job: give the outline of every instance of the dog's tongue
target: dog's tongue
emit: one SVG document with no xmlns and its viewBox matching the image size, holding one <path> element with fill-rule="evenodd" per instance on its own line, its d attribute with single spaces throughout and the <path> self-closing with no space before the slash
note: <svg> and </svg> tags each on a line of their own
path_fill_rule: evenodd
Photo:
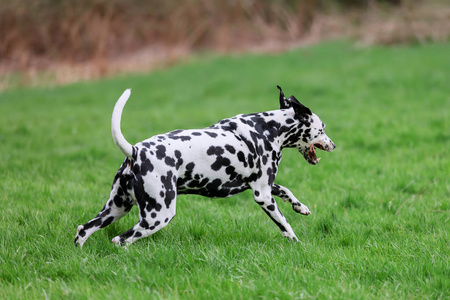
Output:
<svg viewBox="0 0 450 300">
<path fill-rule="evenodd" d="M 320 158 L 317 158 L 314 145 L 312 144 L 311 143 L 308 153 L 309 159 L 316 164 L 319 162 Z"/>
</svg>

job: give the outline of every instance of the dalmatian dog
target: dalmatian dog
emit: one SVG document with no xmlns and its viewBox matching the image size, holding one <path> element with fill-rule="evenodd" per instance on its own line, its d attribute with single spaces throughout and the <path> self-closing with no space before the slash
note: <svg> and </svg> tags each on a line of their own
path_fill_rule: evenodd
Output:
<svg viewBox="0 0 450 300">
<path fill-rule="evenodd" d="M 282 148 L 296 148 L 309 164 L 316 165 L 320 159 L 316 155 L 316 148 L 330 152 L 335 149 L 335 145 L 325 133 L 325 125 L 319 118 L 293 96 L 286 98 L 278 85 L 280 109 L 261 113 L 241 114 L 234 117 L 222 120 L 208 128 L 188 130 L 175 130 L 168 133 L 154 136 L 135 145 L 131 145 L 124 137 L 120 128 L 122 111 L 131 93 L 129 89 L 124 92 L 116 103 L 112 116 L 112 134 L 115 144 L 124 154 L 126 158 L 115 176 L 109 198 L 102 210 L 91 220 L 85 224 L 78 226 L 74 244 L 82 247 L 88 237 L 97 231 L 117 221 L 130 211 L 134 204 L 139 207 L 139 222 L 129 230 L 112 239 L 113 243 L 126 246 L 139 239 L 149 236 L 166 226 L 175 215 L 177 194 L 197 194 L 209 197 L 230 197 L 248 189 L 252 190 L 255 201 L 280 229 L 283 235 L 291 240 L 298 241 L 291 227 L 278 208 L 273 196 L 279 197 L 284 201 L 289 201 L 294 211 L 304 215 L 310 215 L 309 209 L 297 199 L 289 189 L 274 183 L 281 157 Z"/>
</svg>

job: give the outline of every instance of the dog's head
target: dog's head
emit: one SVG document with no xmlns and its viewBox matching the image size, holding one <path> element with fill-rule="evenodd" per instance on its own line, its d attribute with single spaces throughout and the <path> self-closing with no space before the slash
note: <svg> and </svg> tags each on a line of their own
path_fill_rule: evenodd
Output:
<svg viewBox="0 0 450 300">
<path fill-rule="evenodd" d="M 329 137 L 325 133 L 325 124 L 321 121 L 319 117 L 311 112 L 310 109 L 301 104 L 293 95 L 288 98 L 285 97 L 281 87 L 277 86 L 280 92 L 280 109 L 293 109 L 295 114 L 295 120 L 298 121 L 291 124 L 295 126 L 287 138 L 288 142 L 288 147 L 296 147 L 308 163 L 315 165 L 319 162 L 320 158 L 316 157 L 316 148 L 326 151 L 331 152 L 335 149 L 335 145 Z"/>
</svg>

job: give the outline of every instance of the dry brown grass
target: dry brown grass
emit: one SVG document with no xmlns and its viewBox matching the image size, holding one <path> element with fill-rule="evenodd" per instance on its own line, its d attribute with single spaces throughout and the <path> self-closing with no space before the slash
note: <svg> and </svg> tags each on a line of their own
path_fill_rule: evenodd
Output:
<svg viewBox="0 0 450 300">
<path fill-rule="evenodd" d="M 285 1 L 253 0 L 217 1 L 200 0 L 174 1 L 104 0 L 70 0 L 66 1 L 44 0 L 32 0 L 12 1 L 0 0 L 0 89 L 13 85 L 59 84 L 102 77 L 123 72 L 145 71 L 177 62 L 200 50 L 209 50 L 222 53 L 247 51 L 260 52 L 272 52 L 339 37 L 351 37 L 365 45 L 374 44 L 421 43 L 431 41 L 447 41 L 450 34 L 450 7 L 445 0 L 419 1 L 392 1 L 402 5 L 387 5 L 374 0 L 363 1 L 341 0 L 339 7 L 326 0 Z"/>
<path fill-rule="evenodd" d="M 414 2 L 393 9 L 388 12 L 377 9 L 371 10 L 363 16 L 363 20 L 361 20 L 362 27 L 358 30 L 356 30 L 355 37 L 364 44 L 382 44 L 386 45 L 401 44 L 436 42 L 443 42 L 448 41 L 450 34 L 450 3 L 444 0 L 440 1 L 420 1 L 413 5 Z"/>
</svg>

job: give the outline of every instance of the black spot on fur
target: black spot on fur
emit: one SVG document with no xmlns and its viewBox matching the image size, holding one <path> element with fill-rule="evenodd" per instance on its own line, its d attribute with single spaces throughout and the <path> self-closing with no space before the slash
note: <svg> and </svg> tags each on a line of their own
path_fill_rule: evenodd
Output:
<svg viewBox="0 0 450 300">
<path fill-rule="evenodd" d="M 240 150 L 237 154 L 238 160 L 245 166 L 243 167 L 247 167 L 247 163 L 246 161 L 245 154 L 241 151 Z"/>
<path fill-rule="evenodd" d="M 141 163 L 140 170 L 143 177 L 148 172 L 153 172 L 154 168 L 154 167 L 150 161 L 150 160 L 147 159 Z M 140 172 L 134 172 L 136 174 Z M 136 163 L 135 165 L 137 165 Z"/>
<path fill-rule="evenodd" d="M 161 181 L 165 190 L 165 196 L 164 201 L 166 205 L 166 208 L 169 208 L 172 202 L 172 200 L 174 200 L 176 196 L 176 194 L 173 183 L 174 179 L 173 180 L 174 176 L 172 172 L 173 171 L 169 171 L 166 176 L 161 176 Z"/>
<path fill-rule="evenodd" d="M 169 135 L 169 138 L 174 140 L 178 140 L 178 139 L 182 141 L 182 142 L 191 140 L 191 137 L 189 136 L 181 136 L 173 135 Z"/>
<path fill-rule="evenodd" d="M 232 123 L 231 121 L 226 124 L 228 125 L 224 125 L 222 128 L 225 130 L 230 131 L 235 131 L 237 128 L 237 123 L 233 122 Z"/>
<path fill-rule="evenodd" d="M 236 152 L 235 148 L 232 146 L 227 144 L 226 146 L 225 144 L 225 149 L 232 154 L 235 154 Z"/>
<path fill-rule="evenodd" d="M 222 183 L 223 182 L 219 179 L 215 179 L 215 180 L 211 182 L 206 185 L 206 188 L 211 191 L 217 191 Z"/>
<path fill-rule="evenodd" d="M 287 231 L 285 227 L 271 216 L 271 215 L 267 210 L 263 208 L 263 209 L 267 215 L 271 218 L 274 223 L 279 227 L 282 232 L 286 232 Z"/>
<path fill-rule="evenodd" d="M 268 160 L 267 156 L 265 154 L 262 158 L 262 161 L 263 165 L 266 165 Z"/>
<path fill-rule="evenodd" d="M 271 186 L 273 184 L 275 177 L 274 173 L 272 169 L 273 168 L 268 168 L 267 170 L 268 180 L 268 184 Z"/>
<path fill-rule="evenodd" d="M 150 212 L 152 210 L 160 211 L 162 207 L 154 198 L 148 195 L 144 188 L 144 184 L 143 179 L 141 175 L 137 175 L 136 180 L 133 187 L 134 189 L 134 193 L 136 197 L 136 200 L 140 210 L 140 212 L 145 212 L 146 211 Z"/>
<path fill-rule="evenodd" d="M 144 219 L 142 219 L 139 223 L 139 224 L 142 228 L 147 229 L 149 228 L 149 223 Z M 138 233 L 137 231 L 136 233 Z"/>
<path fill-rule="evenodd" d="M 172 157 L 166 156 L 165 159 L 165 163 L 169 166 L 170 166 L 174 167 L 175 165 L 175 161 Z"/>
<path fill-rule="evenodd" d="M 260 178 L 260 175 L 257 173 L 253 173 L 248 177 L 248 181 L 251 182 L 253 182 Z"/>
<path fill-rule="evenodd" d="M 116 194 L 114 198 L 113 199 L 114 204 L 119 208 L 123 206 L 123 201 L 122 197 L 117 194 Z"/>
<path fill-rule="evenodd" d="M 225 171 L 226 171 L 226 174 L 231 174 L 235 173 L 235 167 L 233 166 L 228 166 Z"/>
<path fill-rule="evenodd" d="M 186 165 L 186 170 L 192 172 L 195 166 L 195 163 L 193 162 L 189 163 Z"/>
<path fill-rule="evenodd" d="M 159 159 L 163 159 L 166 155 L 166 150 L 165 146 L 161 145 L 157 145 L 159 146 L 156 146 L 157 151 L 156 152 L 156 157 Z"/>
<path fill-rule="evenodd" d="M 223 154 L 224 152 L 223 148 L 218 146 L 212 146 L 208 148 L 207 153 L 209 155 L 218 155 L 218 156 Z"/>
<path fill-rule="evenodd" d="M 251 141 L 248 140 L 243 138 L 242 140 L 244 141 L 247 146 L 250 153 L 254 154 L 256 153 L 254 145 Z"/>
<path fill-rule="evenodd" d="M 220 156 L 217 156 L 216 160 L 211 166 L 212 169 L 216 171 L 220 170 L 223 166 L 229 166 L 231 162 L 230 161 L 228 158 L 224 157 Z"/>
<path fill-rule="evenodd" d="M 267 152 L 268 152 L 273 150 L 272 145 L 269 141 L 265 140 L 264 141 L 264 147 Z"/>
<path fill-rule="evenodd" d="M 109 225 L 113 222 L 114 218 L 112 215 L 111 217 L 109 217 L 105 220 L 104 220 L 100 226 L 100 228 L 103 228 Z"/>
<path fill-rule="evenodd" d="M 247 159 L 249 167 L 252 168 L 254 167 L 254 164 L 253 155 L 249 153 L 248 155 L 248 159 Z"/>
<path fill-rule="evenodd" d="M 100 212 L 98 216 L 100 217 L 104 217 L 109 215 L 111 211 L 111 208 L 106 209 L 102 210 L 101 214 Z"/>
<path fill-rule="evenodd" d="M 217 134 L 212 132 L 205 131 L 206 134 L 213 138 L 216 138 L 217 136 Z"/>
<path fill-rule="evenodd" d="M 140 165 L 136 163 L 134 164 L 133 165 L 132 172 L 135 174 L 140 173 Z"/>
<path fill-rule="evenodd" d="M 260 144 L 257 149 L 257 152 L 259 156 L 263 156 L 264 155 L 264 151 L 262 146 Z"/>
</svg>

